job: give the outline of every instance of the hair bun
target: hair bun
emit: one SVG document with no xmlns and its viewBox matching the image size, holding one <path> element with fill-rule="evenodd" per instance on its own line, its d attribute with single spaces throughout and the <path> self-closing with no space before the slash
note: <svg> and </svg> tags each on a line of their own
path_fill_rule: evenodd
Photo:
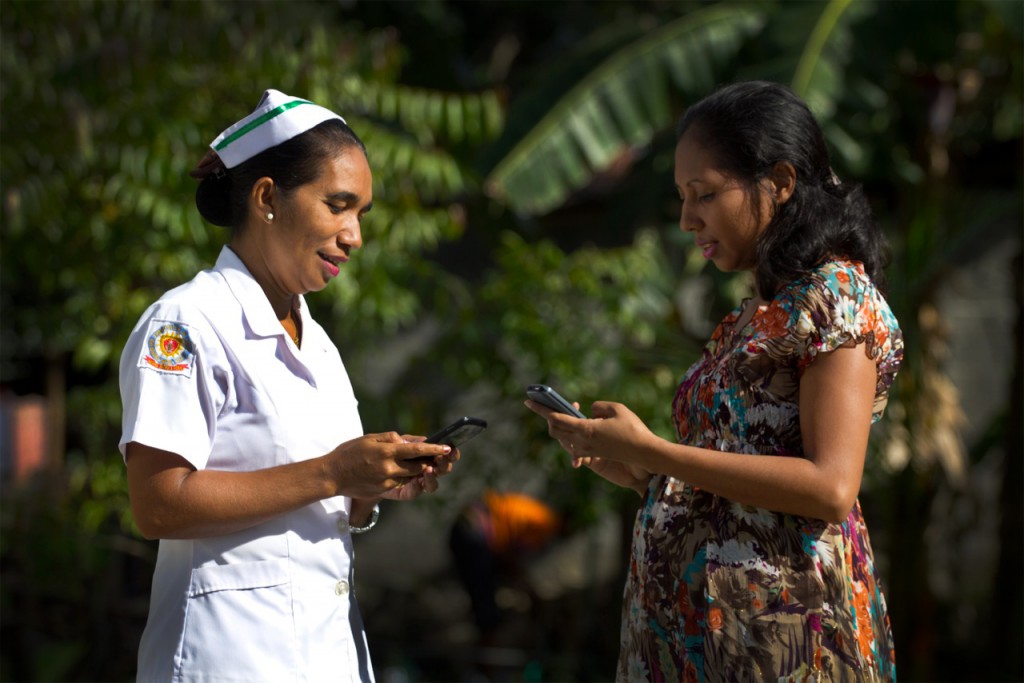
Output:
<svg viewBox="0 0 1024 683">
<path fill-rule="evenodd" d="M 221 173 L 215 173 L 207 176 L 201 181 L 196 191 L 196 206 L 201 216 L 210 223 L 223 227 L 232 227 L 232 213 L 230 203 L 231 179 L 229 174 Z"/>
<path fill-rule="evenodd" d="M 224 174 L 226 170 L 224 162 L 216 152 L 212 150 L 208 150 L 194 169 L 189 172 L 190 176 L 198 180 L 203 180 L 212 175 L 220 175 Z"/>
</svg>

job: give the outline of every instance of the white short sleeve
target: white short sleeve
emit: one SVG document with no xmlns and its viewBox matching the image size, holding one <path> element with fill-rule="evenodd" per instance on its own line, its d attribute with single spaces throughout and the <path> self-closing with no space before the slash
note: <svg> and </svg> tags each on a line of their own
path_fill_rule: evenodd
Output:
<svg viewBox="0 0 1024 683">
<path fill-rule="evenodd" d="M 211 452 L 216 426 L 218 404 L 223 401 L 212 371 L 217 352 L 203 335 L 216 339 L 202 314 L 176 303 L 156 302 L 142 317 L 126 343 L 120 362 L 120 388 L 123 407 L 122 435 L 119 447 L 123 457 L 127 443 L 134 442 L 178 454 L 198 469 L 205 467 Z"/>
</svg>

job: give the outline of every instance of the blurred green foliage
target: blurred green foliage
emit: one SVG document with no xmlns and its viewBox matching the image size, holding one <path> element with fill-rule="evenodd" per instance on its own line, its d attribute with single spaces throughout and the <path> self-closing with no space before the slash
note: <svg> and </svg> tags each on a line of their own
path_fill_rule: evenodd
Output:
<svg viewBox="0 0 1024 683">
<path fill-rule="evenodd" d="M 340 111 L 368 145 L 376 204 L 364 227 L 365 244 L 336 283 L 308 300 L 347 360 L 367 429 L 426 433 L 459 414 L 476 414 L 492 422 L 447 486 L 451 506 L 481 484 L 538 487 L 583 525 L 609 506 L 629 511 L 630 500 L 592 476 L 573 474 L 536 419 L 520 405 L 525 384 L 546 381 L 587 407 L 595 399 L 622 400 L 666 438 L 672 437 L 668 406 L 675 385 L 717 320 L 746 293 L 746 280 L 711 272 L 676 228 L 678 207 L 671 181 L 673 123 L 688 103 L 725 81 L 764 77 L 793 84 L 822 120 L 840 176 L 862 179 L 894 247 L 891 300 L 907 335 L 908 355 L 886 421 L 879 428 L 865 482 L 880 505 L 880 554 L 888 556 L 901 671 L 914 681 L 958 674 L 937 664 L 961 657 L 975 678 L 1013 678 L 1021 662 L 988 655 L 1014 639 L 1020 625 L 974 603 L 973 608 L 999 621 L 943 660 L 937 646 L 952 637 L 930 617 L 941 607 L 922 578 L 930 500 L 969 466 L 969 454 L 956 447 L 957 396 L 945 389 L 941 329 L 921 322 L 951 266 L 972 259 L 971 245 L 1021 228 L 1022 4 L 1002 0 L 899 3 L 835 0 L 827 2 L 399 3 L 6 1 L 0 12 L 0 176 L 2 199 L 0 373 L 6 390 L 47 395 L 52 416 L 68 416 L 51 429 L 51 466 L 30 484 L 4 487 L 1 540 L 4 680 L 115 680 L 131 678 L 154 548 L 134 535 L 117 441 L 121 430 L 116 367 L 121 346 L 144 308 L 162 293 L 212 263 L 226 235 L 198 218 L 189 171 L 215 134 L 250 109 L 267 86 L 307 97 Z"/>
</svg>

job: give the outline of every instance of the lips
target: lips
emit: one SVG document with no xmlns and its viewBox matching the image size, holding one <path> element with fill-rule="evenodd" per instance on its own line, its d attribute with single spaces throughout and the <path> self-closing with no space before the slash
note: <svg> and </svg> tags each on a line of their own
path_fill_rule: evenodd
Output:
<svg viewBox="0 0 1024 683">
<path fill-rule="evenodd" d="M 340 265 L 348 261 L 348 257 L 344 255 L 331 255 L 321 252 L 317 252 L 323 263 L 326 273 L 330 277 L 334 277 L 338 275 L 340 271 Z"/>
<path fill-rule="evenodd" d="M 717 242 L 713 241 L 701 242 L 697 240 L 696 244 L 702 251 L 702 255 L 707 259 L 712 258 L 717 248 Z"/>
<path fill-rule="evenodd" d="M 319 257 L 325 261 L 326 261 L 337 267 L 344 263 L 348 261 L 348 257 L 344 255 L 329 255 L 322 252 L 317 252 Z"/>
</svg>

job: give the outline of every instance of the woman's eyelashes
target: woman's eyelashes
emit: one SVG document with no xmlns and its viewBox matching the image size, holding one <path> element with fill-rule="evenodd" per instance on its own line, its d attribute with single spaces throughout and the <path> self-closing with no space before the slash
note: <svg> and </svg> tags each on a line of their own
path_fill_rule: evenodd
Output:
<svg viewBox="0 0 1024 683">
<path fill-rule="evenodd" d="M 352 207 L 346 204 L 339 205 L 329 202 L 325 202 L 332 214 L 339 215 L 354 207 Z M 369 211 L 369 208 L 361 211 L 356 214 L 357 221 L 361 223 L 366 215 Z"/>
<path fill-rule="evenodd" d="M 709 192 L 704 194 L 698 195 L 696 198 L 699 203 L 708 203 L 712 201 L 715 196 L 715 192 Z M 681 195 L 679 198 L 681 207 L 686 201 L 685 196 Z"/>
</svg>

